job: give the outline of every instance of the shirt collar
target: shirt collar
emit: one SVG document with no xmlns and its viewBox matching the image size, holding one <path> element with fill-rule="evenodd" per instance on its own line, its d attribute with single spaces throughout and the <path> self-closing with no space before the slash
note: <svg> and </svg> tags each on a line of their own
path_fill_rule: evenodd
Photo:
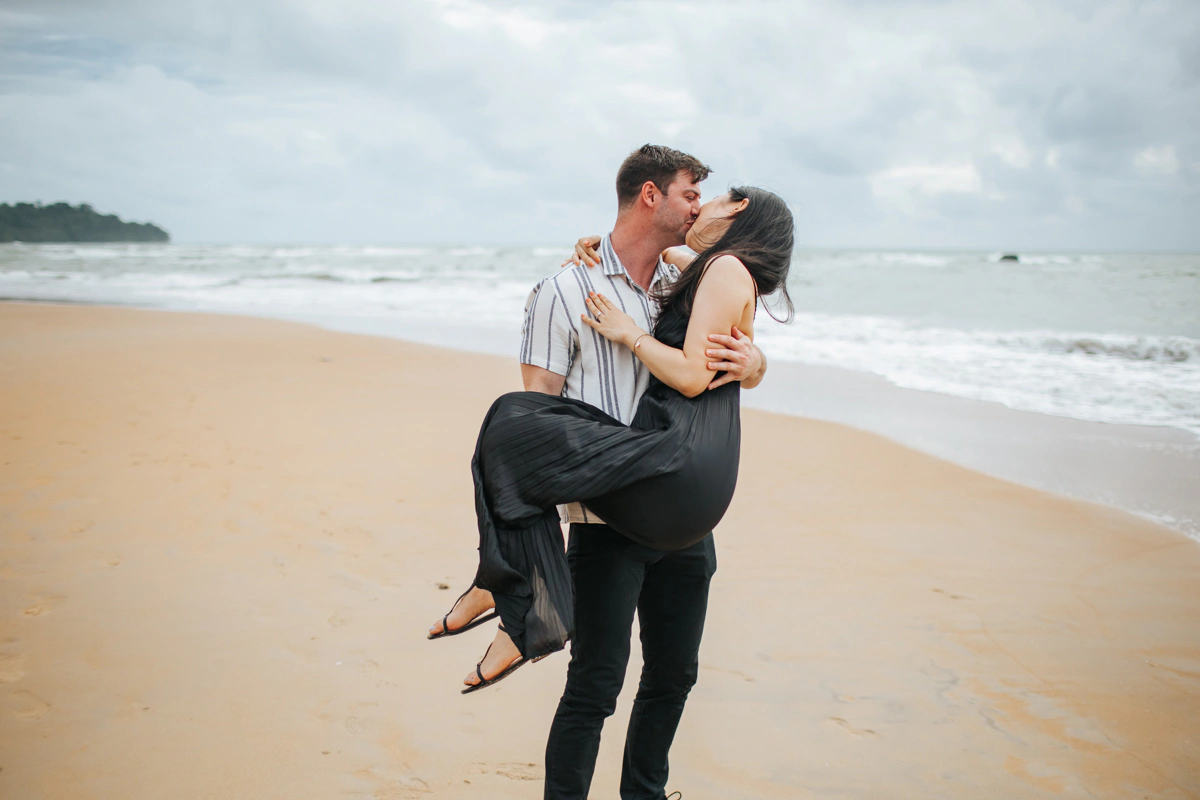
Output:
<svg viewBox="0 0 1200 800">
<path fill-rule="evenodd" d="M 627 270 L 617 255 L 611 243 L 610 234 L 603 237 L 598 252 L 604 274 L 611 277 L 622 276 L 633 286 L 637 285 L 629 276 Z M 675 266 L 665 261 L 660 254 L 651 285 L 651 291 L 657 288 L 664 283 L 671 283 L 678 279 L 680 272 Z"/>
<path fill-rule="evenodd" d="M 652 289 L 671 284 L 678 280 L 681 274 L 679 269 L 674 265 L 664 260 L 660 254 L 659 260 L 656 266 L 655 275 L 652 284 Z"/>
</svg>

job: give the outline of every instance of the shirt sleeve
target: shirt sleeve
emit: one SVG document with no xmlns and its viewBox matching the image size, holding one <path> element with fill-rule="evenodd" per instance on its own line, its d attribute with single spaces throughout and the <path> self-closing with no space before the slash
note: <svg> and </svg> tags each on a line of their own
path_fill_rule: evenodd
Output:
<svg viewBox="0 0 1200 800">
<path fill-rule="evenodd" d="M 563 376 L 567 375 L 573 362 L 577 344 L 576 333 L 570 319 L 570 315 L 552 279 L 547 278 L 534 287 L 526 302 L 520 356 L 521 363 L 539 367 Z"/>
</svg>

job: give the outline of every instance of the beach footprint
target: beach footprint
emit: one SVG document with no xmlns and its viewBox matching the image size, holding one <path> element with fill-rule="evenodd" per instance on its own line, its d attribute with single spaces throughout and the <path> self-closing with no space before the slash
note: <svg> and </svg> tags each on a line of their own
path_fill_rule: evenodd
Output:
<svg viewBox="0 0 1200 800">
<path fill-rule="evenodd" d="M 426 781 L 410 773 L 408 765 L 402 764 L 391 764 L 387 765 L 378 765 L 360 770 L 354 774 L 360 777 L 371 781 L 379 785 L 370 795 L 373 800 L 420 800 L 428 796 L 432 790 Z"/>
<path fill-rule="evenodd" d="M 47 702 L 32 692 L 21 690 L 11 693 L 16 705 L 14 714 L 16 718 L 27 721 L 33 721 L 39 719 L 47 713 L 51 707 Z"/>
<path fill-rule="evenodd" d="M 63 541 L 75 541 L 82 538 L 85 533 L 95 524 L 91 521 L 70 527 L 59 537 Z"/>
<path fill-rule="evenodd" d="M 535 763 L 503 763 L 496 766 L 495 774 L 512 780 L 525 781 L 537 781 L 544 779 L 544 771 Z"/>
<path fill-rule="evenodd" d="M 738 670 L 711 666 L 706 666 L 702 665 L 700 669 L 724 674 L 732 676 L 746 682 L 755 682 L 756 678 Z"/>
<path fill-rule="evenodd" d="M 544 779 L 544 770 L 539 764 L 524 762 L 509 762 L 494 764 L 483 762 L 475 762 L 466 769 L 466 775 L 482 775 L 493 774 L 513 781 L 537 781 Z"/>
<path fill-rule="evenodd" d="M 28 617 L 38 617 L 49 612 L 59 605 L 66 599 L 65 596 L 55 595 L 35 598 L 32 598 L 33 601 L 22 610 L 22 615 Z"/>
<path fill-rule="evenodd" d="M 25 658 L 24 654 L 18 653 L 0 653 L 0 683 L 12 683 L 17 681 L 24 677 L 25 673 L 24 666 Z"/>
<path fill-rule="evenodd" d="M 837 717 L 830 717 L 829 721 L 856 738 L 882 738 L 878 733 L 871 729 L 855 727 L 843 718 Z"/>
<path fill-rule="evenodd" d="M 371 702 L 355 704 L 348 709 L 352 715 L 347 717 L 343 724 L 346 731 L 352 736 L 359 736 L 366 732 L 369 725 L 374 723 L 379 707 L 379 703 Z"/>
</svg>

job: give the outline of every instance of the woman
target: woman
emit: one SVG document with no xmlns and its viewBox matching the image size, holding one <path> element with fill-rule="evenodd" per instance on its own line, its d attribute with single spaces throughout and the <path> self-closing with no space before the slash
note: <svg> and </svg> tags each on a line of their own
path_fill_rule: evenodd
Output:
<svg viewBox="0 0 1200 800">
<path fill-rule="evenodd" d="M 583 502 L 612 528 L 646 546 L 662 550 L 684 549 L 706 536 L 723 516 L 735 488 L 740 444 L 739 385 L 734 381 L 706 391 L 713 376 L 707 366 L 708 334 L 737 328 L 752 336 L 757 297 L 779 291 L 788 302 L 785 284 L 793 246 L 793 221 L 784 201 L 762 189 L 738 188 L 705 204 L 687 235 L 687 244 L 700 254 L 690 261 L 674 250 L 667 254 L 684 272 L 660 300 L 662 311 L 651 335 L 602 295 L 592 293 L 583 322 L 611 341 L 627 346 L 645 365 L 653 377 L 628 428 L 590 404 L 528 391 L 499 397 L 484 420 L 472 465 L 480 539 L 480 564 L 474 585 L 430 632 L 430 639 L 460 633 L 495 615 L 480 616 L 494 605 L 503 623 L 496 639 L 465 684 L 467 693 L 496 682 L 527 662 L 561 649 L 571 634 L 573 598 L 556 508 L 559 503 Z M 466 624 L 451 626 L 452 615 Z"/>
</svg>

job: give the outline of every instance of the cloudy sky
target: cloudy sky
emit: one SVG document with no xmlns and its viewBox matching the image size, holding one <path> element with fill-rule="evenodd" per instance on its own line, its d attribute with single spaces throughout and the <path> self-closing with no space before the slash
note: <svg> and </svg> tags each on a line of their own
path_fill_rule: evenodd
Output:
<svg viewBox="0 0 1200 800">
<path fill-rule="evenodd" d="M 850 0 L 822 2 L 477 2 L 473 0 L 0 0 L 0 201 L 89 202 L 103 211 L 160 223 L 180 242 L 557 243 L 610 226 L 616 204 L 611 180 L 623 156 L 646 140 L 687 149 L 715 168 L 704 189 L 711 195 L 743 181 L 776 190 L 796 209 L 801 241 L 811 246 L 1200 250 L 1200 2 Z"/>
</svg>

